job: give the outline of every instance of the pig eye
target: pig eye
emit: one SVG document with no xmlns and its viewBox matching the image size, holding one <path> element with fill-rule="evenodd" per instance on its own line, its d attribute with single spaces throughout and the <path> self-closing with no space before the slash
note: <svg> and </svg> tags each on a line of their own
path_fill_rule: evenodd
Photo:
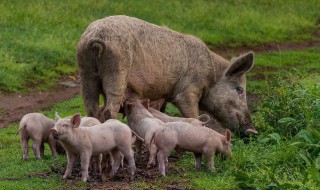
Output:
<svg viewBox="0 0 320 190">
<path fill-rule="evenodd" d="M 63 127 L 68 127 L 68 125 L 67 124 L 63 124 Z"/>
<path fill-rule="evenodd" d="M 239 86 L 236 88 L 238 94 L 242 94 L 243 92 L 243 88 Z"/>
</svg>

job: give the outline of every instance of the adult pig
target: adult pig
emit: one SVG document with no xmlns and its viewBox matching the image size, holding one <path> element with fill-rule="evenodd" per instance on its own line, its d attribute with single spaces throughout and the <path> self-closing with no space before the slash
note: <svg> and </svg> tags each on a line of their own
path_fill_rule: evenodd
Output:
<svg viewBox="0 0 320 190">
<path fill-rule="evenodd" d="M 127 91 L 133 92 L 144 98 L 155 100 L 164 99 L 173 103 L 177 106 L 184 117 L 191 118 L 199 118 L 199 106 L 212 114 L 221 125 L 234 131 L 240 131 L 246 134 L 257 134 L 250 116 L 246 100 L 246 73 L 253 67 L 253 53 L 250 52 L 228 61 L 209 50 L 201 40 L 195 37 L 176 32 L 165 27 L 161 27 L 138 19 L 126 16 L 111 16 L 96 21 L 90 24 L 83 34 L 77 46 L 77 60 L 81 78 L 81 87 L 82 95 L 88 116 L 98 117 L 99 99 L 99 93 L 105 97 L 105 119 L 114 118 L 118 112 Z"/>
</svg>

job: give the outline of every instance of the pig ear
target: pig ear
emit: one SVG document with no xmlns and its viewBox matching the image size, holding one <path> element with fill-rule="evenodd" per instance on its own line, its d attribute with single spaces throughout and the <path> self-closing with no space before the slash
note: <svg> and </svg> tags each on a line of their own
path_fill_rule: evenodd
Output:
<svg viewBox="0 0 320 190">
<path fill-rule="evenodd" d="M 71 121 L 71 123 L 75 129 L 76 128 L 79 127 L 81 121 L 81 117 L 79 113 L 76 114 L 72 117 L 70 121 Z"/>
<path fill-rule="evenodd" d="M 55 112 L 55 122 L 56 122 L 60 119 L 62 118 L 58 115 L 58 112 Z"/>
<path fill-rule="evenodd" d="M 226 129 L 225 135 L 226 139 L 226 142 L 229 144 L 231 141 L 231 133 L 229 129 Z"/>
<path fill-rule="evenodd" d="M 147 99 L 143 99 L 145 100 L 141 100 L 143 101 L 141 102 L 143 106 L 147 109 L 149 109 L 149 101 L 151 100 Z"/>
<path fill-rule="evenodd" d="M 231 60 L 231 65 L 225 75 L 226 77 L 239 76 L 249 71 L 253 66 L 253 62 L 254 56 L 253 52 L 249 52 L 237 58 Z"/>
</svg>

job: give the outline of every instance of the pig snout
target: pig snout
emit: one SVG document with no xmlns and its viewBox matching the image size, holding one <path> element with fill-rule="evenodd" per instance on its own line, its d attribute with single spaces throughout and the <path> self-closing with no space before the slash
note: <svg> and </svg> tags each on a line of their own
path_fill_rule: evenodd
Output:
<svg viewBox="0 0 320 190">
<path fill-rule="evenodd" d="M 246 137 L 247 136 L 251 134 L 258 135 L 259 134 L 257 130 L 253 129 L 246 129 L 244 133 L 245 133 Z"/>
<path fill-rule="evenodd" d="M 58 133 L 57 129 L 53 128 L 50 130 L 50 131 L 54 138 L 57 139 L 58 139 Z"/>
<path fill-rule="evenodd" d="M 241 118 L 241 114 L 236 114 L 239 121 L 240 126 L 242 130 L 242 132 L 245 136 L 249 136 L 250 134 L 257 135 L 259 134 L 257 130 L 255 129 L 251 118 L 249 113 L 245 113 L 247 114 L 244 114 L 244 122 Z"/>
</svg>

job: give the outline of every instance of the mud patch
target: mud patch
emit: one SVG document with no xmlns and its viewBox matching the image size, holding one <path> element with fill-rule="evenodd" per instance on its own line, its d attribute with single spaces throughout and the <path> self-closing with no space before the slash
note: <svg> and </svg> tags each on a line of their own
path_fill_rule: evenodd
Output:
<svg viewBox="0 0 320 190">
<path fill-rule="evenodd" d="M 6 127 L 10 123 L 19 121 L 24 115 L 31 112 L 35 112 L 42 109 L 46 109 L 51 107 L 55 103 L 67 100 L 75 96 L 80 93 L 79 81 L 79 77 L 75 77 L 73 80 L 68 77 L 62 77 L 59 81 L 57 87 L 50 88 L 45 91 L 38 91 L 30 93 L 25 95 L 20 93 L 8 94 L 4 95 L 0 97 L 0 128 Z M 71 88 L 70 84 L 74 84 Z M 66 84 L 66 79 L 68 85 L 64 85 Z"/>
<path fill-rule="evenodd" d="M 279 52 L 283 51 L 300 50 L 304 50 L 316 47 L 320 47 L 320 38 L 319 41 L 314 41 L 292 42 L 280 42 L 262 43 L 257 45 L 247 46 L 243 46 L 235 47 L 219 45 L 220 46 L 209 44 L 211 43 L 207 43 L 208 47 L 214 52 L 224 57 L 229 58 L 233 56 L 237 56 L 244 53 L 251 51 L 255 53 L 262 53 Z M 316 31 L 315 30 L 314 35 L 315 38 L 319 38 L 320 34 L 320 31 Z"/>
</svg>

